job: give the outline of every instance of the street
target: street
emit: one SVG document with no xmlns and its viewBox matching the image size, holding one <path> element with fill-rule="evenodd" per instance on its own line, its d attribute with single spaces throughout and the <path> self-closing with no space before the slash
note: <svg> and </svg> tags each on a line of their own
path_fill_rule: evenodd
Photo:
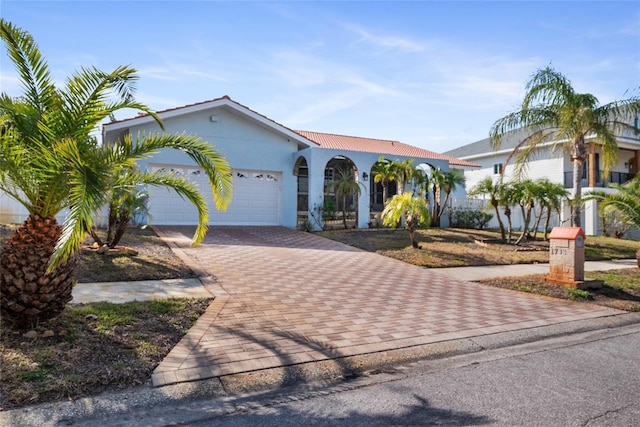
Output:
<svg viewBox="0 0 640 427">
<path fill-rule="evenodd" d="M 640 325 L 636 325 L 553 338 L 533 343 L 431 361 L 422 361 L 332 385 L 303 386 L 247 396 L 219 398 L 180 404 L 174 407 L 150 409 L 112 419 L 96 421 L 96 425 L 153 425 L 242 426 L 247 425 L 282 426 L 317 425 L 324 426 L 457 425 L 538 426 L 640 426 Z"/>
</svg>

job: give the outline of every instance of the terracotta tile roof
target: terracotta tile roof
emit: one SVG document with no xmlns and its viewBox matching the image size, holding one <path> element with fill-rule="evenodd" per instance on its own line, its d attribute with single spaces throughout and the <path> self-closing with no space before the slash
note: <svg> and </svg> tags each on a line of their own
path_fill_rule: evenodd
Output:
<svg viewBox="0 0 640 427">
<path fill-rule="evenodd" d="M 315 142 L 323 148 L 351 151 L 377 153 L 394 156 L 403 156 L 413 158 L 441 160 L 447 160 L 450 165 L 475 168 L 480 167 L 480 165 L 413 146 L 396 141 L 349 136 L 297 130 L 295 132 L 308 139 Z"/>
<path fill-rule="evenodd" d="M 396 141 L 357 137 L 305 131 L 295 131 L 267 117 L 232 99 L 227 95 L 218 98 L 163 110 L 155 112 L 159 115 L 180 110 L 202 107 L 206 109 L 208 104 L 215 104 L 226 101 L 254 114 L 313 143 L 317 144 L 323 148 L 384 154 L 394 156 L 404 156 L 412 158 L 448 160 L 450 165 L 474 168 L 480 167 L 480 165 L 443 154 L 436 153 Z M 138 119 L 150 116 L 145 113 L 138 113 L 137 116 L 111 122 L 104 125 L 106 126 Z"/>
</svg>

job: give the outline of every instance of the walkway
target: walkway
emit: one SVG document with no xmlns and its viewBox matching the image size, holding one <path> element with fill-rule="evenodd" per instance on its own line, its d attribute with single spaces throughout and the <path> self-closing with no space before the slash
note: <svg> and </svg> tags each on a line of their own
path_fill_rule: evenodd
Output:
<svg viewBox="0 0 640 427">
<path fill-rule="evenodd" d="M 163 227 L 159 230 L 169 244 L 177 247 L 176 251 L 205 275 L 203 282 L 217 297 L 183 339 L 159 365 L 152 376 L 153 384 L 158 386 L 303 363 L 392 350 L 450 340 L 619 314 L 619 311 L 594 305 L 574 303 L 484 286 L 448 277 L 435 270 L 424 269 L 360 250 L 311 234 L 278 227 L 221 227 L 211 229 L 203 244 L 196 248 L 189 247 L 192 227 Z"/>
</svg>

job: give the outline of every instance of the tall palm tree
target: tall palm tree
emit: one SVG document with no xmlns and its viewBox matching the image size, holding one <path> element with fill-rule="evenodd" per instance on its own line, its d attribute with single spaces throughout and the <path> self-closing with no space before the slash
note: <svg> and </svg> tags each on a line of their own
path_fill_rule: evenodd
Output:
<svg viewBox="0 0 640 427">
<path fill-rule="evenodd" d="M 506 240 L 505 227 L 500 215 L 499 208 L 500 204 L 499 200 L 500 196 L 500 182 L 495 183 L 491 177 L 487 176 L 473 187 L 469 190 L 468 194 L 470 197 L 474 197 L 482 195 L 488 195 L 490 199 L 490 203 L 495 211 L 496 217 L 501 235 L 501 239 L 504 243 Z"/>
<path fill-rule="evenodd" d="M 84 68 L 67 79 L 62 89 L 55 86 L 47 64 L 30 34 L 2 19 L 0 23 L 0 36 L 19 75 L 24 91 L 20 97 L 14 98 L 5 93 L 0 94 L 0 189 L 23 205 L 28 210 L 28 218 L 15 231 L 0 251 L 0 311 L 3 318 L 18 326 L 57 316 L 71 298 L 77 252 L 86 232 L 94 224 L 94 215 L 110 198 L 113 192 L 122 187 L 143 184 L 169 186 L 194 203 L 199 210 L 199 222 L 193 242 L 200 243 L 206 233 L 208 218 L 206 203 L 196 186 L 183 177 L 164 173 L 130 172 L 137 160 L 150 156 L 163 148 L 173 148 L 184 152 L 202 166 L 210 180 L 218 209 L 226 207 L 231 195 L 231 176 L 228 163 L 211 145 L 195 137 L 184 135 L 153 134 L 139 135 L 135 141 L 130 135 L 114 144 L 100 146 L 92 135 L 99 123 L 120 109 L 131 108 L 143 111 L 159 121 L 159 117 L 143 104 L 136 102 L 133 97 L 137 75 L 132 67 L 119 67 L 109 73 L 93 68 Z M 57 224 L 56 215 L 66 208 L 70 209 L 63 225 Z"/>
<path fill-rule="evenodd" d="M 328 183 L 327 189 L 330 191 L 335 193 L 337 199 L 342 198 L 341 209 L 344 228 L 347 229 L 346 215 L 347 197 L 361 194 L 361 187 L 363 184 L 355 180 L 355 174 L 353 170 L 338 169 L 336 179 Z"/>
<path fill-rule="evenodd" d="M 490 132 L 491 142 L 494 149 L 499 149 L 505 135 L 524 128 L 527 136 L 518 143 L 505 163 L 505 166 L 514 156 L 516 164 L 516 175 L 521 174 L 530 158 L 544 143 L 554 142 L 570 155 L 573 163 L 573 190 L 574 208 L 572 214 L 572 224 L 580 227 L 580 199 L 582 191 L 582 166 L 588 156 L 588 139 L 601 144 L 603 168 L 605 174 L 616 164 L 618 152 L 616 135 L 627 129 L 638 130 L 630 123 L 640 111 L 640 96 L 601 105 L 595 95 L 577 93 L 565 76 L 549 66 L 537 71 L 526 84 L 526 93 L 520 109 L 510 113 L 493 124 Z"/>
<path fill-rule="evenodd" d="M 415 238 L 415 232 L 416 228 L 424 224 L 428 224 L 429 220 L 429 211 L 427 202 L 423 197 L 415 196 L 411 193 L 407 192 L 402 194 L 396 195 L 389 200 L 381 215 L 384 225 L 390 226 L 394 226 L 404 219 L 406 228 L 409 232 L 412 246 L 415 248 L 419 247 L 418 243 Z"/>
</svg>

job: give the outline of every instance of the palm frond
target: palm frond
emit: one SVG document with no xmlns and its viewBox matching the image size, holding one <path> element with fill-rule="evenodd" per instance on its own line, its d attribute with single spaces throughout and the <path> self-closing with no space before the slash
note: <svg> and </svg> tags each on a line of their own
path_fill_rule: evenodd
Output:
<svg viewBox="0 0 640 427">
<path fill-rule="evenodd" d="M 8 52 L 19 73 L 21 81 L 24 87 L 24 96 L 28 103 L 36 108 L 41 112 L 46 111 L 50 106 L 50 102 L 55 92 L 55 88 L 49 70 L 48 65 L 42 56 L 38 46 L 30 34 L 20 29 L 4 19 L 0 19 L 0 36 L 7 46 Z"/>
</svg>

